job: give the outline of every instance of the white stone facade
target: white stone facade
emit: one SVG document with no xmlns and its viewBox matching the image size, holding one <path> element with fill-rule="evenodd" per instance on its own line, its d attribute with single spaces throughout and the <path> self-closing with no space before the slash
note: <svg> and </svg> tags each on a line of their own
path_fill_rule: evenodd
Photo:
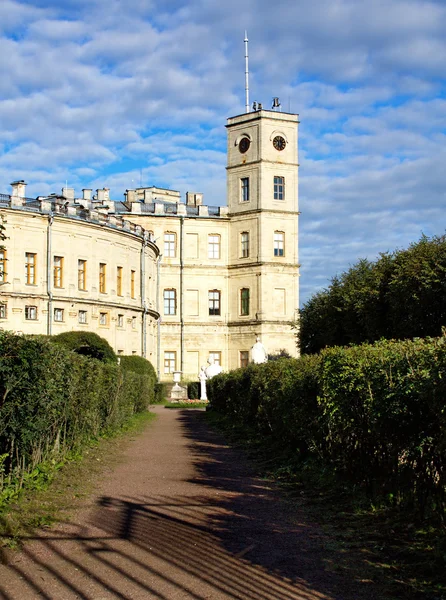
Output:
<svg viewBox="0 0 446 600">
<path fill-rule="evenodd" d="M 297 115 L 262 110 L 228 119 L 228 207 L 214 207 L 203 204 L 202 194 L 188 193 L 184 204 L 178 192 L 152 187 L 125 191 L 125 202 L 111 201 L 108 189 L 98 190 L 92 199 L 90 190 L 83 190 L 83 197 L 76 200 L 74 190 L 65 188 L 60 196 L 27 200 L 24 182 L 14 182 L 12 196 L 0 195 L 0 211 L 6 226 L 5 259 L 0 265 L 1 300 L 0 327 L 26 333 L 54 334 L 61 331 L 88 329 L 106 338 L 118 353 L 143 355 L 155 365 L 161 379 L 172 380 L 172 371 L 181 370 L 184 378 L 195 379 L 210 355 L 226 370 L 243 366 L 249 358 L 249 351 L 258 335 L 270 354 L 285 348 L 292 356 L 297 353 L 294 332 L 289 325 L 297 316 L 299 280 L 298 250 Z"/>
</svg>

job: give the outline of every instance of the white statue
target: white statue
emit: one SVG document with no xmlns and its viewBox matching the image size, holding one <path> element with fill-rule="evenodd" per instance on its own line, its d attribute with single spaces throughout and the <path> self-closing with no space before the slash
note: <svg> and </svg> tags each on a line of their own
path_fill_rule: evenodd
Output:
<svg viewBox="0 0 446 600">
<path fill-rule="evenodd" d="M 216 375 L 222 372 L 222 368 L 219 364 L 215 364 L 213 357 L 210 356 L 207 361 L 208 362 L 208 366 L 205 370 L 205 372 L 207 379 L 210 379 Z"/>
<path fill-rule="evenodd" d="M 267 351 L 264 346 L 261 342 L 260 337 L 256 337 L 256 342 L 251 349 L 251 354 L 252 362 L 256 364 L 266 363 L 268 359 Z"/>
<path fill-rule="evenodd" d="M 207 400 L 206 386 L 206 382 L 207 376 L 205 370 L 205 365 L 201 366 L 200 372 L 198 376 L 200 381 L 200 390 L 201 394 L 200 396 L 200 400 Z"/>
</svg>

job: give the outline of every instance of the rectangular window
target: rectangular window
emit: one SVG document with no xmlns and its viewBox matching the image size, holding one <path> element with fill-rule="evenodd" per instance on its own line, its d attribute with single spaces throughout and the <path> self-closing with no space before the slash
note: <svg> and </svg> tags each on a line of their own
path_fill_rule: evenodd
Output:
<svg viewBox="0 0 446 600">
<path fill-rule="evenodd" d="M 221 292 L 218 290 L 211 290 L 208 292 L 209 306 L 209 315 L 218 316 L 221 314 L 221 302 L 220 304 L 221 296 Z"/>
<path fill-rule="evenodd" d="M 104 263 L 99 263 L 99 292 L 102 293 L 106 293 L 106 264 Z"/>
<path fill-rule="evenodd" d="M 164 234 L 164 256 L 170 258 L 175 257 L 176 253 L 176 234 L 174 233 L 168 232 Z"/>
<path fill-rule="evenodd" d="M 243 202 L 247 202 L 250 200 L 249 179 L 248 177 L 244 177 L 246 178 L 241 178 L 241 201 Z"/>
<path fill-rule="evenodd" d="M 28 320 L 37 320 L 37 306 L 33 306 L 27 305 L 29 306 L 25 306 L 25 319 Z"/>
<path fill-rule="evenodd" d="M 36 283 L 36 267 L 37 257 L 36 253 L 30 253 L 26 252 L 25 255 L 25 280 L 26 284 L 35 285 Z"/>
<path fill-rule="evenodd" d="M 274 200 L 284 200 L 285 198 L 285 178 L 280 176 L 274 176 Z"/>
<path fill-rule="evenodd" d="M 118 314 L 117 322 L 117 326 L 122 328 L 123 326 L 124 328 L 124 315 L 120 314 Z"/>
<path fill-rule="evenodd" d="M 130 290 L 131 298 L 134 299 L 135 299 L 135 274 L 136 274 L 135 270 L 131 270 L 130 277 Z"/>
<path fill-rule="evenodd" d="M 0 303 L 0 319 L 6 319 L 7 317 L 7 304 L 5 303 Z"/>
<path fill-rule="evenodd" d="M 221 352 L 219 351 L 213 351 L 209 352 L 209 357 L 211 360 L 213 359 L 214 364 L 220 366 L 221 366 Z"/>
<path fill-rule="evenodd" d="M 169 373 L 173 373 L 176 369 L 176 352 L 175 352 L 168 351 L 164 352 L 164 373 L 168 374 Z"/>
<path fill-rule="evenodd" d="M 249 315 L 250 309 L 250 290 L 247 288 L 242 288 L 240 292 L 240 314 L 243 316 Z"/>
<path fill-rule="evenodd" d="M 240 351 L 240 367 L 243 368 L 248 366 L 249 362 L 249 351 Z"/>
<path fill-rule="evenodd" d="M 86 275 L 87 261 L 82 259 L 78 259 L 78 289 L 81 290 L 86 290 Z"/>
<path fill-rule="evenodd" d="M 132 329 L 136 329 L 137 324 L 137 320 L 136 317 L 132 317 Z"/>
<path fill-rule="evenodd" d="M 64 320 L 64 309 L 58 308 L 54 308 L 54 321 L 57 322 L 63 322 Z"/>
<path fill-rule="evenodd" d="M 63 264 L 64 258 L 60 256 L 54 256 L 53 263 L 53 284 L 55 288 L 63 288 Z"/>
<path fill-rule="evenodd" d="M 87 311 L 85 310 L 79 310 L 78 313 L 78 322 L 81 324 L 87 324 Z"/>
<path fill-rule="evenodd" d="M 249 233 L 247 232 L 242 232 L 241 235 L 241 257 L 246 258 L 244 257 L 249 257 L 250 250 L 249 245 Z"/>
<path fill-rule="evenodd" d="M 2 249 L 0 249 L 0 283 L 6 282 L 7 273 L 6 272 L 6 259 L 7 261 L 6 254 L 6 250 Z"/>
<path fill-rule="evenodd" d="M 283 257 L 284 255 L 284 232 L 276 231 L 274 233 L 274 256 L 279 257 Z"/>
<path fill-rule="evenodd" d="M 164 289 L 164 315 L 176 315 L 176 289 Z"/>
<path fill-rule="evenodd" d="M 99 324 L 102 326 L 107 326 L 108 324 L 108 318 L 109 316 L 107 312 L 100 312 L 99 317 Z"/>
<path fill-rule="evenodd" d="M 220 257 L 220 235 L 212 234 L 208 236 L 208 258 L 213 259 L 219 259 Z"/>
<path fill-rule="evenodd" d="M 116 285 L 117 289 L 117 294 L 118 296 L 122 296 L 122 279 L 123 267 L 119 266 L 117 268 L 117 281 Z"/>
</svg>

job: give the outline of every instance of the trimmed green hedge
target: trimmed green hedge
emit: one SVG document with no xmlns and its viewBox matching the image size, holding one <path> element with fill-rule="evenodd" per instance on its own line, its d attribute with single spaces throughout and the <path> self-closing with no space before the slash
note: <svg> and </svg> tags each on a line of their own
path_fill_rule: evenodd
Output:
<svg viewBox="0 0 446 600">
<path fill-rule="evenodd" d="M 157 379 L 156 371 L 151 363 L 143 357 L 131 355 L 127 356 L 119 356 L 119 363 L 127 379 L 130 373 L 135 380 L 135 375 L 140 396 L 144 398 L 147 404 L 152 404 L 155 400 L 155 387 Z"/>
<path fill-rule="evenodd" d="M 114 351 L 110 345 L 105 339 L 94 333 L 89 331 L 69 331 L 51 337 L 51 341 L 62 345 L 78 354 L 99 360 L 106 363 L 117 364 L 117 357 Z"/>
<path fill-rule="evenodd" d="M 237 422 L 256 427 L 261 436 L 270 435 L 291 453 L 303 459 L 311 456 L 363 489 L 373 498 L 379 497 L 412 507 L 423 513 L 434 511 L 443 518 L 446 504 L 446 337 L 404 341 L 381 341 L 371 345 L 326 349 L 318 355 L 305 356 L 299 359 L 285 359 L 263 365 L 254 365 L 212 378 L 207 384 L 211 408 L 229 415 Z"/>
<path fill-rule="evenodd" d="M 9 477 L 16 477 L 53 456 L 59 457 L 102 434 L 118 430 L 133 414 L 145 410 L 153 394 L 153 379 L 110 362 L 104 362 L 74 353 L 58 343 L 53 343 L 49 338 L 34 336 L 19 336 L 0 330 L 0 493 L 2 484 Z M 145 367 L 148 373 L 151 368 Z"/>
</svg>

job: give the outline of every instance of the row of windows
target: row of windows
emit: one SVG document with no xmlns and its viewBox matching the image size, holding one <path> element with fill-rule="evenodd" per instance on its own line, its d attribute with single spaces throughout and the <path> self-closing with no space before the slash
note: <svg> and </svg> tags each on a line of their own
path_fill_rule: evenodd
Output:
<svg viewBox="0 0 446 600">
<path fill-rule="evenodd" d="M 38 320 L 38 307 L 33 305 L 25 305 L 25 320 Z M 65 322 L 66 313 L 64 308 L 55 307 L 53 310 L 53 320 L 56 322 Z M 100 312 L 98 317 L 99 325 L 104 326 L 108 326 L 110 323 L 110 314 L 107 310 L 103 312 Z M 79 310 L 77 314 L 79 324 L 88 324 L 88 310 Z M 0 318 L 7 318 L 7 303 L 0 303 Z M 123 314 L 118 314 L 117 316 L 116 323 L 117 327 L 123 328 L 125 323 Z M 136 329 L 137 323 L 137 319 L 134 315 L 131 320 L 132 329 Z"/>
<path fill-rule="evenodd" d="M 164 351 L 164 373 L 168 374 L 172 373 L 177 370 L 177 355 L 176 351 Z M 240 367 L 246 367 L 249 362 L 249 350 L 239 351 L 239 363 Z M 213 359 L 214 364 L 221 366 L 222 355 L 221 351 L 210 351 L 209 354 L 209 358 Z"/>
<path fill-rule="evenodd" d="M 221 255 L 221 236 L 218 234 L 208 234 L 208 259 L 220 259 Z M 172 232 L 166 232 L 164 235 L 164 256 L 170 258 L 174 258 L 177 254 L 177 250 L 176 233 Z"/>
<path fill-rule="evenodd" d="M 285 233 L 281 231 L 275 231 L 273 239 L 273 246 L 274 256 L 279 257 L 284 257 L 285 239 Z M 245 231 L 240 233 L 240 247 L 241 245 L 240 254 L 241 258 L 248 258 L 250 255 L 250 233 Z"/>
<path fill-rule="evenodd" d="M 172 373 L 177 370 L 177 355 L 176 351 L 164 351 L 164 373 L 167 374 Z M 221 366 L 221 351 L 210 351 L 209 354 L 209 358 L 214 360 L 214 364 Z"/>
<path fill-rule="evenodd" d="M 25 283 L 29 285 L 37 285 L 37 253 L 25 252 Z M 65 275 L 64 268 L 64 257 L 60 256 L 53 256 L 53 288 L 63 288 Z M 79 259 L 77 272 L 78 290 L 83 291 L 87 291 L 87 260 Z M 100 293 L 107 293 L 107 264 L 100 262 L 98 270 L 98 285 Z M 118 296 L 123 296 L 124 269 L 121 265 L 116 268 L 116 292 Z M 0 282 L 6 281 L 6 253 L 4 250 L 0 252 Z M 131 298 L 136 298 L 136 270 L 130 270 L 130 294 Z"/>
<path fill-rule="evenodd" d="M 274 176 L 273 183 L 273 196 L 274 200 L 285 200 L 285 177 L 281 176 Z M 240 198 L 241 202 L 250 202 L 250 182 L 249 177 L 244 177 L 240 179 Z"/>
<path fill-rule="evenodd" d="M 163 293 L 164 309 L 164 315 L 168 315 L 172 316 L 177 314 L 177 290 L 172 288 L 170 289 L 165 289 Z M 208 311 L 210 316 L 221 316 L 221 290 L 208 290 Z M 242 288 L 240 291 L 240 314 L 243 316 L 249 315 L 250 311 L 250 292 L 249 288 Z"/>
</svg>

